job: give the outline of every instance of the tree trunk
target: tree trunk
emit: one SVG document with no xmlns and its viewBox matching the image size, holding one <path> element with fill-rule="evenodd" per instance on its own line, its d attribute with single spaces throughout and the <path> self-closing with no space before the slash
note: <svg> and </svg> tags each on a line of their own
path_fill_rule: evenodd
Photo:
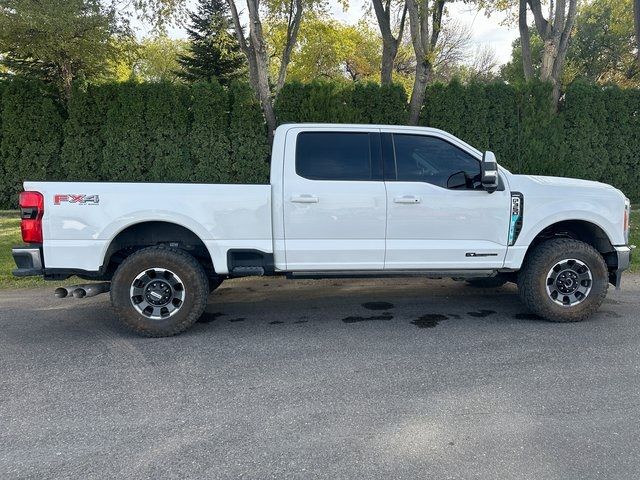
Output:
<svg viewBox="0 0 640 480">
<path fill-rule="evenodd" d="M 303 8 L 303 0 L 291 0 L 291 10 L 290 8 L 287 30 L 286 43 L 282 55 L 276 87 L 276 94 L 281 90 L 285 83 L 287 68 L 290 61 L 292 51 L 296 43 L 299 30 L 302 18 Z"/>
<path fill-rule="evenodd" d="M 398 49 L 403 36 L 408 4 L 404 4 L 397 37 L 395 38 L 391 30 L 391 1 L 387 1 L 385 6 L 382 4 L 382 0 L 372 0 L 382 38 L 383 44 L 381 70 L 381 85 L 392 85 L 392 78 L 393 68 Z"/>
<path fill-rule="evenodd" d="M 60 66 L 60 71 L 62 86 L 62 91 L 64 98 L 67 102 L 71 99 L 73 91 L 73 85 L 74 75 L 71 66 L 67 62 L 63 62 Z"/>
<path fill-rule="evenodd" d="M 557 55 L 557 46 L 555 43 L 554 39 L 549 39 L 544 42 L 544 48 L 542 57 L 542 61 L 540 73 L 540 79 L 543 81 L 548 81 L 552 80 L 552 74 Z"/>
<path fill-rule="evenodd" d="M 567 11 L 566 0 L 556 0 L 554 13 L 553 9 L 554 3 L 550 2 L 550 20 L 545 19 L 542 13 L 541 0 L 526 0 L 533 14 L 537 31 L 544 42 L 544 48 L 540 76 L 541 81 L 551 81 L 553 88 L 552 109 L 557 110 L 560 95 L 561 81 L 571 34 L 577 12 L 577 0 L 568 0 L 569 6 Z M 525 16 L 524 21 L 526 26 L 526 10 L 521 3 L 519 14 L 522 18 L 523 9 Z M 530 51 L 530 44 L 528 34 L 526 38 L 521 36 L 522 43 L 527 43 Z M 520 31 L 522 36 L 523 28 L 520 24 Z"/>
<path fill-rule="evenodd" d="M 241 48 L 247 59 L 249 67 L 249 79 L 263 112 L 268 131 L 269 140 L 272 140 L 277 124 L 268 77 L 268 58 L 259 13 L 258 0 L 247 0 L 250 25 L 249 30 L 249 38 L 245 37 L 241 21 L 234 0 L 227 0 L 231 13 L 235 32 Z"/>
<path fill-rule="evenodd" d="M 431 77 L 432 67 L 428 61 L 424 60 L 417 65 L 415 77 L 409 105 L 409 125 L 418 125 L 421 111 L 424 101 L 426 92 L 426 88 Z"/>
<path fill-rule="evenodd" d="M 640 68 L 640 0 L 634 0 L 634 15 L 635 31 L 636 37 L 637 57 L 638 65 Z"/>
<path fill-rule="evenodd" d="M 518 20 L 521 43 L 524 77 L 527 82 L 533 78 L 533 67 L 531 49 L 530 40 L 530 36 L 527 18 L 527 5 L 526 0 L 520 0 L 519 5 L 519 16 Z"/>
<path fill-rule="evenodd" d="M 446 0 L 436 0 L 430 9 L 428 0 L 406 0 L 410 23 L 411 38 L 416 59 L 416 72 L 409 107 L 409 122 L 412 126 L 418 124 L 428 82 L 430 81 L 433 69 L 431 58 L 435 50 L 442 25 L 444 7 Z M 428 23 L 431 16 L 431 29 Z"/>
<path fill-rule="evenodd" d="M 383 40 L 382 60 L 381 67 L 381 85 L 392 85 L 392 75 L 394 63 L 397 53 L 398 48 L 396 42 L 388 42 Z"/>
</svg>

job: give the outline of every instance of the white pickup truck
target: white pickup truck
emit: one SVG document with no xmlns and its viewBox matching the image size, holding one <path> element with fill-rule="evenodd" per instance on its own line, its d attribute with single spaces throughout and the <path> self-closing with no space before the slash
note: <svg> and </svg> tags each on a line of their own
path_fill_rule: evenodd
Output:
<svg viewBox="0 0 640 480">
<path fill-rule="evenodd" d="M 17 276 L 41 275 L 46 279 L 61 280 L 73 276 L 105 282 L 58 289 L 57 295 L 89 296 L 110 290 L 112 305 L 124 325 L 146 336 L 172 336 L 190 327 L 204 311 L 208 295 L 226 278 L 253 275 L 286 275 L 291 278 L 349 277 L 399 275 L 464 278 L 477 285 L 496 286 L 515 281 L 525 306 L 550 321 L 580 321 L 599 309 L 610 282 L 619 288 L 621 273 L 630 265 L 629 226 L 630 203 L 620 191 L 606 184 L 575 179 L 516 175 L 497 165 L 492 152 L 481 152 L 446 132 L 430 128 L 372 125 L 292 124 L 277 128 L 272 150 L 270 185 L 212 185 L 202 184 L 25 182 L 20 201 L 23 240 L 27 245 L 13 249 Z"/>
</svg>

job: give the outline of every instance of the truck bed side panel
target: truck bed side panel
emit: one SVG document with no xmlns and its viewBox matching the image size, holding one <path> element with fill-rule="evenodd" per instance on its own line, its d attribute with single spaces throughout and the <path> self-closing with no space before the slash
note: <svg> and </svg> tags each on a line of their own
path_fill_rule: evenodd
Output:
<svg viewBox="0 0 640 480">
<path fill-rule="evenodd" d="M 25 182 L 25 189 L 42 192 L 45 199 L 45 213 L 43 219 L 45 267 L 97 271 L 102 266 L 107 248 L 114 237 L 128 227 L 142 222 L 161 221 L 177 224 L 191 230 L 206 244 L 218 273 L 227 273 L 226 255 L 229 249 L 252 249 L 273 253 L 271 217 L 271 187 L 267 185 L 213 185 L 197 184 Z"/>
</svg>

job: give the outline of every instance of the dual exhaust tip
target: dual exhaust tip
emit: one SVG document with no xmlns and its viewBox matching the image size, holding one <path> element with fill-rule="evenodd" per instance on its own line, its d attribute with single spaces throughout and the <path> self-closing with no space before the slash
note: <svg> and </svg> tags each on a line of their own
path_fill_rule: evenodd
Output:
<svg viewBox="0 0 640 480">
<path fill-rule="evenodd" d="M 66 287 L 57 288 L 54 293 L 57 298 L 62 298 L 73 297 L 78 299 L 83 298 L 87 298 L 95 296 L 99 294 L 109 292 L 110 288 L 110 282 L 102 282 L 100 283 L 84 284 Z"/>
</svg>

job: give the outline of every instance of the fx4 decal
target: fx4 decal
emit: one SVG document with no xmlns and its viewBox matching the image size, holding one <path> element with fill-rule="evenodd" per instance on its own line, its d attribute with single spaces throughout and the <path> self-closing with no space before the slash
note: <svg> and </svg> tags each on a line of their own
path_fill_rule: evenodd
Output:
<svg viewBox="0 0 640 480">
<path fill-rule="evenodd" d="M 98 205 L 100 200 L 99 199 L 99 195 L 71 194 L 54 194 L 54 205 L 60 205 L 63 203 L 77 204 L 84 205 Z"/>
</svg>

